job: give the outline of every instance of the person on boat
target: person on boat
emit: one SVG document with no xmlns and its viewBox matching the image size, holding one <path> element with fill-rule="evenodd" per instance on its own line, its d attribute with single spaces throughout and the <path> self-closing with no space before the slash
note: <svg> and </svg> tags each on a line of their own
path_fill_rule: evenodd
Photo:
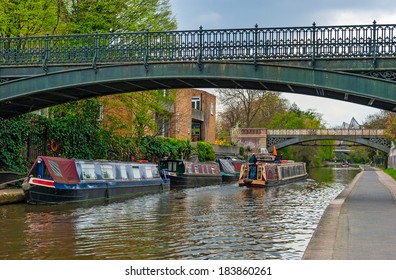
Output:
<svg viewBox="0 0 396 280">
<path fill-rule="evenodd" d="M 257 159 L 254 153 L 250 156 L 249 160 L 250 170 L 250 179 L 254 179 L 255 177 L 256 171 L 256 167 Z"/>
</svg>

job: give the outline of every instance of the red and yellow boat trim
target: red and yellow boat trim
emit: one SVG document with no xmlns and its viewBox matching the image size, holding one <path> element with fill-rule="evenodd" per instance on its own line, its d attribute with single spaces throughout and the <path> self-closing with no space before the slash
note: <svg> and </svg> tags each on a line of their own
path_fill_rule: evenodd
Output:
<svg viewBox="0 0 396 280">
<path fill-rule="evenodd" d="M 49 180 L 38 178 L 33 177 L 29 179 L 29 184 L 33 185 L 37 185 L 46 187 L 55 188 L 53 180 Z"/>
</svg>

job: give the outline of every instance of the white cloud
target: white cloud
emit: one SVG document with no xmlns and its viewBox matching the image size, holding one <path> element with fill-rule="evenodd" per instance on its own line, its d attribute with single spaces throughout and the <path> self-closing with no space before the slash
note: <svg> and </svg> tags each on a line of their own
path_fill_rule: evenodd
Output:
<svg viewBox="0 0 396 280">
<path fill-rule="evenodd" d="M 198 29 L 201 24 L 205 29 L 218 28 L 253 27 L 256 23 L 261 27 L 288 26 L 308 26 L 314 22 L 319 26 L 331 25 L 371 25 L 375 19 L 378 24 L 394 24 L 396 19 L 396 6 L 393 0 L 378 0 L 374 1 L 362 0 L 322 0 L 318 1 L 306 0 L 280 0 L 274 1 L 252 0 L 237 1 L 223 0 L 171 0 L 172 6 L 175 10 L 178 17 L 180 29 Z M 303 110 L 311 109 L 321 114 L 328 127 L 338 126 L 345 122 L 350 122 L 353 116 L 359 123 L 363 123 L 369 115 L 376 114 L 381 110 L 352 103 L 334 100 L 321 97 L 315 97 L 299 94 L 286 94 L 281 94 L 292 103 L 294 102 Z"/>
<path fill-rule="evenodd" d="M 394 23 L 396 16 L 396 9 L 383 10 L 385 9 L 371 9 L 367 10 L 351 9 L 334 9 L 330 10 L 322 11 L 316 14 L 317 18 L 319 19 L 317 23 L 319 25 L 368 25 L 372 24 L 374 20 L 379 24 L 390 24 Z"/>
<path fill-rule="evenodd" d="M 204 14 L 198 15 L 195 21 L 201 23 L 202 26 L 207 25 L 212 26 L 221 24 L 222 17 L 219 13 L 212 11 L 211 12 L 207 12 Z"/>
<path fill-rule="evenodd" d="M 363 124 L 366 120 L 368 115 L 371 115 L 380 113 L 380 109 L 373 108 L 344 101 L 340 101 L 327 98 L 310 96 L 299 94 L 286 93 L 282 93 L 282 96 L 287 99 L 288 99 L 291 104 L 294 103 L 301 109 L 305 111 L 310 109 L 322 115 L 323 122 L 325 123 L 327 127 L 332 128 L 342 125 L 343 122 L 350 123 L 351 119 L 354 117 L 359 124 Z"/>
</svg>

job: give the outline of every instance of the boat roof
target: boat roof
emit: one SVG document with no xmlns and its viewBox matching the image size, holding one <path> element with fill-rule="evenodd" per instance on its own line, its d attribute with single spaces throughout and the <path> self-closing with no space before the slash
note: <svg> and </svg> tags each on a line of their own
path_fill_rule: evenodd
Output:
<svg viewBox="0 0 396 280">
<path fill-rule="evenodd" d="M 76 168 L 75 161 L 74 159 L 70 159 L 55 157 L 41 156 L 37 157 L 43 160 L 51 176 L 55 182 L 63 184 L 76 184 L 80 182 L 80 180 Z"/>
<path fill-rule="evenodd" d="M 148 162 L 123 162 L 103 160 L 89 160 L 73 159 L 69 159 L 58 157 L 43 156 L 39 156 L 29 173 L 29 175 L 31 171 L 37 163 L 38 159 L 42 159 L 49 172 L 54 181 L 61 184 L 78 184 L 80 181 L 76 165 L 76 163 L 81 164 L 81 163 L 108 164 L 116 165 L 117 164 L 128 164 L 151 165 L 155 164 Z"/>
</svg>

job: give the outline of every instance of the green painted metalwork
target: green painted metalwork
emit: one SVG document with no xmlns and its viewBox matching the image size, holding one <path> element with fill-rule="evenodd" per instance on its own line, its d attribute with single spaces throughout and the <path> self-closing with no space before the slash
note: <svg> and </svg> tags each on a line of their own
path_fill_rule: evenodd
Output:
<svg viewBox="0 0 396 280">
<path fill-rule="evenodd" d="M 239 131 L 239 137 L 240 141 L 245 142 L 245 138 L 248 144 L 254 143 L 257 147 L 259 142 L 266 143 L 266 149 L 271 150 L 274 146 L 278 149 L 293 145 L 321 140 L 334 140 L 351 142 L 370 147 L 380 150 L 386 153 L 389 153 L 391 148 L 391 140 L 386 137 L 385 134 L 384 129 L 278 129 L 252 128 L 241 128 Z"/>
<path fill-rule="evenodd" d="M 143 63 L 155 62 L 192 61 L 202 62 L 216 60 L 233 60 L 256 61 L 272 59 L 309 59 L 313 65 L 318 59 L 335 58 L 370 58 L 374 66 L 377 59 L 383 57 L 396 57 L 396 25 L 379 25 L 375 22 L 371 25 L 339 26 L 317 26 L 314 22 L 313 26 L 282 28 L 259 28 L 212 30 L 206 30 L 202 29 L 190 31 L 171 31 L 99 34 L 52 36 L 44 36 L 9 38 L 0 38 L 0 65 L 40 65 L 67 64 L 89 63 L 94 65 L 100 63 L 128 62 Z"/>
<path fill-rule="evenodd" d="M 298 93 L 330 98 L 366 105 L 386 110 L 396 110 L 396 71 L 396 25 L 380 25 L 375 23 L 371 25 L 337 26 L 316 26 L 281 28 L 259 28 L 212 30 L 172 31 L 98 34 L 7 38 L 0 38 L 0 117 L 8 117 L 69 101 L 95 96 L 152 89 L 181 88 L 243 88 Z"/>
</svg>

